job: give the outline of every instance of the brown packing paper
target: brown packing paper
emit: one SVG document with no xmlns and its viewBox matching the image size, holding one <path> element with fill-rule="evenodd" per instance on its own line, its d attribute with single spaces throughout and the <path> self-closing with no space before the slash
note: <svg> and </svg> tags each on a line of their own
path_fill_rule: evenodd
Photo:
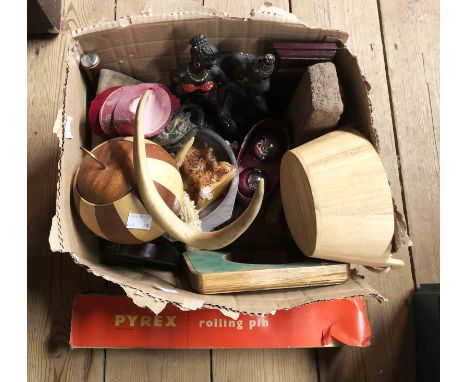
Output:
<svg viewBox="0 0 468 382">
<path fill-rule="evenodd" d="M 373 296 L 381 302 L 384 298 L 358 277 L 354 276 L 345 284 L 332 286 L 225 295 L 203 295 L 190 292 L 185 277 L 176 277 L 171 273 L 141 268 L 133 269 L 106 266 L 100 263 L 98 256 L 98 240 L 83 226 L 70 200 L 72 177 L 83 157 L 79 147 L 85 143 L 86 121 L 86 86 L 79 69 L 79 55 L 83 52 L 93 51 L 99 54 L 102 68 L 118 71 L 142 81 L 168 81 L 171 70 L 189 58 L 188 40 L 195 34 L 203 32 L 216 44 L 222 53 L 237 50 L 260 54 L 269 49 L 269 41 L 278 40 L 323 41 L 346 41 L 348 34 L 338 31 L 310 28 L 286 12 L 275 11 L 268 13 L 271 8 L 265 7 L 253 13 L 254 17 L 247 19 L 230 18 L 199 6 L 191 7 L 160 15 L 150 14 L 123 18 L 114 22 L 89 27 L 73 31 L 74 40 L 69 50 L 64 91 L 61 126 L 55 128 L 60 146 L 59 174 L 57 186 L 56 214 L 53 219 L 49 241 L 52 251 L 70 253 L 76 263 L 86 267 L 89 272 L 120 285 L 139 306 L 145 305 L 157 312 L 168 302 L 187 310 L 205 307 L 219 309 L 234 315 L 238 312 L 262 314 L 319 301 L 355 296 Z M 378 136 L 372 125 L 372 110 L 367 95 L 368 89 L 355 57 L 344 47 L 335 62 L 340 80 L 351 100 L 357 127 L 367 136 L 378 150 Z M 73 118 L 72 139 L 64 139 L 64 126 L 67 115 Z M 400 226 L 396 225 L 396 237 L 400 238 Z M 399 238 L 397 243 L 405 243 Z"/>
<path fill-rule="evenodd" d="M 96 94 L 98 94 L 104 90 L 116 86 L 124 86 L 138 84 L 142 82 L 128 76 L 124 75 L 124 74 L 107 69 L 100 70 L 98 83 L 97 90 Z"/>
</svg>

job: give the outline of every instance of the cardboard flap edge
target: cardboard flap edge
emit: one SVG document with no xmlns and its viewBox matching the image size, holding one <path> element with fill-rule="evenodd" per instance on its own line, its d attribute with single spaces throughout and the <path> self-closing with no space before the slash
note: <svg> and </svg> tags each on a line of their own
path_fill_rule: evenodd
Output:
<svg viewBox="0 0 468 382">
<path fill-rule="evenodd" d="M 342 299 L 360 296 L 364 297 L 369 296 L 381 303 L 388 300 L 359 276 L 353 273 L 347 282 L 337 285 L 266 291 L 259 293 L 237 293 L 229 296 L 223 295 L 204 295 L 177 288 L 177 293 L 171 293 L 155 287 L 154 283 L 139 279 L 133 278 L 131 272 L 120 272 L 81 258 L 74 253 L 70 253 L 75 263 L 82 265 L 90 272 L 122 287 L 126 294 L 140 307 L 147 307 L 157 314 L 170 302 L 182 310 L 196 310 L 202 308 L 216 309 L 222 311 L 226 314 L 235 314 L 242 313 L 254 315 L 264 315 L 280 310 L 286 310 L 316 302 Z M 153 282 L 157 282 L 156 275 Z"/>
<path fill-rule="evenodd" d="M 99 23 L 85 27 L 72 29 L 72 36 L 76 39 L 87 35 L 112 29 L 121 29 L 133 25 L 186 20 L 192 20 L 210 18 L 237 19 L 281 23 L 294 24 L 310 29 L 319 29 L 330 34 L 325 36 L 325 41 L 334 41 L 338 40 L 344 43 L 348 40 L 349 34 L 340 30 L 330 29 L 314 28 L 302 21 L 294 14 L 273 6 L 266 4 L 252 11 L 249 16 L 243 18 L 230 16 L 226 13 L 219 12 L 215 9 L 202 6 L 196 3 L 192 4 L 186 4 L 189 2 L 183 2 L 181 8 L 177 8 L 173 11 L 167 11 L 163 13 L 155 14 L 150 11 L 138 15 L 126 16 L 114 21 L 108 21 Z"/>
</svg>

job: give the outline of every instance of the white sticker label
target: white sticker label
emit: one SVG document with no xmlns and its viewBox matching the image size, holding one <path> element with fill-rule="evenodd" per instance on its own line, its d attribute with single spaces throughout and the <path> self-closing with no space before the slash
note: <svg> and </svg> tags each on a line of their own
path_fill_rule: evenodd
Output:
<svg viewBox="0 0 468 382">
<path fill-rule="evenodd" d="M 68 116 L 66 118 L 64 130 L 64 137 L 67 139 L 72 139 L 73 137 L 71 130 L 71 123 L 74 117 Z"/>
<path fill-rule="evenodd" d="M 126 228 L 150 230 L 151 229 L 152 217 L 149 215 L 145 214 L 129 213 L 127 221 Z"/>
</svg>

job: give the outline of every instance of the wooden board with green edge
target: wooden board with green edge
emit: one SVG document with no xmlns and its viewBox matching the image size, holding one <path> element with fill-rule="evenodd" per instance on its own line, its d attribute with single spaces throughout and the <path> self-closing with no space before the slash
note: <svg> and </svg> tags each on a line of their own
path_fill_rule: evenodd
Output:
<svg viewBox="0 0 468 382">
<path fill-rule="evenodd" d="M 297 261 L 279 263 L 272 259 L 271 263 L 260 262 L 246 264 L 243 260 L 233 261 L 233 253 L 200 250 L 187 252 L 183 255 L 192 287 L 200 293 L 209 294 L 239 292 L 261 290 L 304 287 L 337 284 L 345 282 L 348 278 L 350 265 L 314 259 L 301 259 Z"/>
</svg>

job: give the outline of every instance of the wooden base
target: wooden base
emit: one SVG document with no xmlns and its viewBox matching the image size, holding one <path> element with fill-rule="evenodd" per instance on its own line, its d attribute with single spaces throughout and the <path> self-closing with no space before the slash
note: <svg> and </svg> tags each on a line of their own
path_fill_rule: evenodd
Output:
<svg viewBox="0 0 468 382">
<path fill-rule="evenodd" d="M 192 287 L 200 293 L 209 294 L 238 292 L 302 287 L 337 284 L 345 282 L 349 275 L 349 265 L 345 264 L 308 259 L 304 259 L 300 261 L 284 263 L 275 263 L 275 258 L 270 259 L 271 263 L 258 263 L 254 264 L 232 261 L 236 254 L 201 250 L 199 251 L 187 252 L 183 254 Z"/>
</svg>

